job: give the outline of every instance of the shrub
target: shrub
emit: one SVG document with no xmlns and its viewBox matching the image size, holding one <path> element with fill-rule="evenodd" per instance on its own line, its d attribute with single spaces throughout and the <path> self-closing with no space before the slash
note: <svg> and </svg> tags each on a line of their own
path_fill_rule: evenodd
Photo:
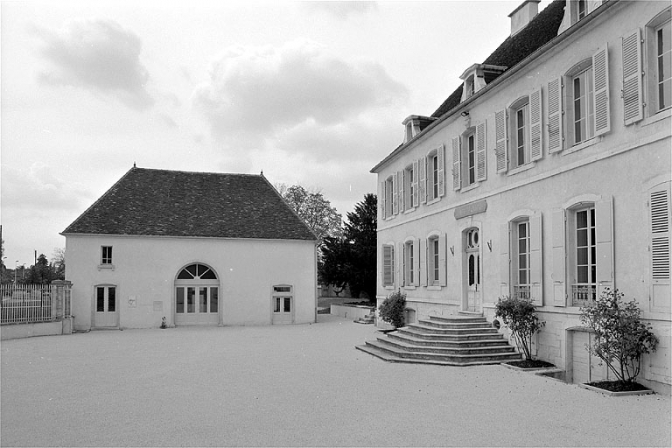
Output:
<svg viewBox="0 0 672 448">
<path fill-rule="evenodd" d="M 522 299 L 515 297 L 505 296 L 499 298 L 495 308 L 495 316 L 501 318 L 503 322 L 510 330 L 514 340 L 520 352 L 524 355 L 525 359 L 532 359 L 531 350 L 531 343 L 533 335 L 545 326 L 545 321 L 540 321 L 535 312 L 535 307 L 530 300 Z"/>
<path fill-rule="evenodd" d="M 401 293 L 401 291 L 397 291 L 388 296 L 379 307 L 380 318 L 397 328 L 403 327 L 405 323 L 405 317 L 406 295 L 405 293 Z"/>
<path fill-rule="evenodd" d="M 612 291 L 607 289 L 600 294 L 595 303 L 581 308 L 581 321 L 595 332 L 596 337 L 593 346 L 587 346 L 588 351 L 601 359 L 622 383 L 633 382 L 640 372 L 642 355 L 657 350 L 658 338 L 652 333 L 650 324 L 644 324 L 641 320 L 641 312 L 635 300 L 628 302 L 623 301 L 624 295 L 617 290 Z"/>
</svg>

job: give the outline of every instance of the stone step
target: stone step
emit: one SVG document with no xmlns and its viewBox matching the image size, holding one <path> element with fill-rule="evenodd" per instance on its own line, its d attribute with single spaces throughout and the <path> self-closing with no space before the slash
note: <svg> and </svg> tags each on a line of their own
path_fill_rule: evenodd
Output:
<svg viewBox="0 0 672 448">
<path fill-rule="evenodd" d="M 497 334 L 498 330 L 490 326 L 482 328 L 446 328 L 427 325 L 422 322 L 415 324 L 409 324 L 406 328 L 411 328 L 422 332 L 434 334 L 459 335 L 468 335 L 491 334 Z"/>
<path fill-rule="evenodd" d="M 438 316 L 434 315 L 428 317 L 432 320 L 454 323 L 487 323 L 486 317 L 480 316 L 466 315 L 468 316 L 457 314 L 459 315 Z"/>
<path fill-rule="evenodd" d="M 437 339 L 427 339 L 406 333 L 396 332 L 386 334 L 389 338 L 402 341 L 419 346 L 427 346 L 453 348 L 482 347 L 508 347 L 512 348 L 503 337 L 498 338 L 470 340 L 447 339 L 443 338 Z"/>
<path fill-rule="evenodd" d="M 478 328 L 483 328 L 485 329 L 492 328 L 492 325 L 485 321 L 481 322 L 468 322 L 452 321 L 433 319 L 429 320 L 421 319 L 417 321 L 419 324 L 435 328 L 457 329 Z"/>
<path fill-rule="evenodd" d="M 454 354 L 436 353 L 428 351 L 410 351 L 377 341 L 367 341 L 366 345 L 374 348 L 380 351 L 387 352 L 389 356 L 394 356 L 398 358 L 409 360 L 423 360 L 438 361 L 456 364 L 468 363 L 472 364 L 481 364 L 500 363 L 508 361 L 521 359 L 519 353 L 495 353 L 473 354 Z"/>
<path fill-rule="evenodd" d="M 495 346 L 474 346 L 452 347 L 441 346 L 433 345 L 429 346 L 425 345 L 419 347 L 411 342 L 391 337 L 389 334 L 386 338 L 378 338 L 378 342 L 386 346 L 391 346 L 398 349 L 414 352 L 421 351 L 425 353 L 434 353 L 444 355 L 478 355 L 514 353 L 514 348 L 508 344 Z"/>
<path fill-rule="evenodd" d="M 426 331 L 421 328 L 408 326 L 397 330 L 397 332 L 410 335 L 418 338 L 430 340 L 461 341 L 469 341 L 495 339 L 503 339 L 502 335 L 496 332 L 479 333 L 469 334 L 457 333 L 459 334 L 447 333 L 433 329 Z"/>
</svg>

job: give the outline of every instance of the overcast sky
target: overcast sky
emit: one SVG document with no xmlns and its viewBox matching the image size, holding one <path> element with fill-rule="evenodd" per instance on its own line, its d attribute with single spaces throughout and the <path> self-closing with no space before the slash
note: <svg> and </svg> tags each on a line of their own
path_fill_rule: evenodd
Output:
<svg viewBox="0 0 672 448">
<path fill-rule="evenodd" d="M 403 119 L 412 114 L 431 115 L 460 83 L 459 76 L 470 64 L 483 61 L 510 33 L 510 14 L 522 1 L 241 2 L 135 1 L 44 2 L 6 1 L 1 2 L 1 207 L 6 266 L 33 265 L 33 250 L 51 257 L 55 248 L 65 248 L 65 238 L 59 234 L 136 163 L 137 167 L 208 172 L 263 173 L 272 184 L 297 184 L 319 189 L 344 217 L 367 192 L 376 193 L 376 177 L 368 171 L 402 142 Z"/>
</svg>

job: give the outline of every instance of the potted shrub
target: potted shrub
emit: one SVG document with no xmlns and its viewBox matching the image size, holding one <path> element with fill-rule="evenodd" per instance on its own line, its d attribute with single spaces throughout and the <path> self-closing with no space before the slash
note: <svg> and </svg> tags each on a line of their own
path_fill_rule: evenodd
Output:
<svg viewBox="0 0 672 448">
<path fill-rule="evenodd" d="M 495 316 L 500 318 L 506 327 L 511 331 L 511 335 L 519 351 L 525 358 L 521 361 L 515 361 L 509 362 L 506 364 L 522 368 L 539 368 L 554 367 L 553 364 L 544 361 L 534 360 L 531 352 L 532 336 L 545 326 L 545 321 L 540 321 L 536 313 L 534 304 L 529 300 L 516 297 L 506 296 L 500 297 L 495 307 Z"/>
<path fill-rule="evenodd" d="M 650 324 L 646 324 L 641 321 L 641 312 L 635 300 L 628 302 L 623 301 L 624 295 L 617 290 L 605 289 L 593 304 L 581 308 L 581 322 L 595 333 L 595 342 L 586 348 L 590 353 L 600 358 L 600 366 L 603 362 L 617 379 L 613 381 L 604 381 L 588 383 L 588 385 L 615 392 L 637 391 L 647 389 L 635 381 L 641 370 L 642 355 L 656 351 L 659 340 L 653 332 Z"/>
<path fill-rule="evenodd" d="M 405 323 L 406 294 L 399 290 L 391 294 L 386 298 L 380 306 L 379 309 L 380 318 L 384 321 L 390 323 L 395 329 L 403 327 Z"/>
</svg>

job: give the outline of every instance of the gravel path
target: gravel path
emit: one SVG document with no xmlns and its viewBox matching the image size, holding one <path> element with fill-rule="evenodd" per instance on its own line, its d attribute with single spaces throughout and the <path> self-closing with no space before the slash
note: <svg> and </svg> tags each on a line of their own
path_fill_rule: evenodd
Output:
<svg viewBox="0 0 672 448">
<path fill-rule="evenodd" d="M 374 327 L 327 315 L 319 315 L 319 324 L 276 327 L 220 327 L 113 331 L 2 341 L 0 440 L 2 446 L 588 446 L 671 446 L 671 397 L 658 395 L 613 398 L 549 379 L 494 366 L 459 368 L 387 363 L 357 350 L 353 347 L 377 336 Z"/>
</svg>

